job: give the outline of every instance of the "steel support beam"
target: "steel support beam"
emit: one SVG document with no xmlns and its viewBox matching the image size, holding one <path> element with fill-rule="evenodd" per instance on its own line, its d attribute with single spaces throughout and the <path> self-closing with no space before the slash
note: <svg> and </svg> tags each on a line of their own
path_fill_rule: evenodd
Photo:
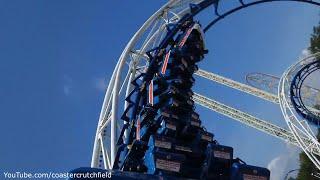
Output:
<svg viewBox="0 0 320 180">
<path fill-rule="evenodd" d="M 298 143 L 291 132 L 266 121 L 255 117 L 247 113 L 243 112 L 239 110 L 226 105 L 214 100 L 196 93 L 195 93 L 193 97 L 193 100 L 198 104 L 209 109 L 218 113 L 224 115 L 241 123 L 256 129 L 273 136 L 283 140 L 289 143 L 299 147 Z M 320 155 L 320 152 L 315 148 L 310 148 L 309 151 L 315 154 Z M 312 145 L 312 142 L 304 138 L 304 142 L 307 144 Z"/>
</svg>

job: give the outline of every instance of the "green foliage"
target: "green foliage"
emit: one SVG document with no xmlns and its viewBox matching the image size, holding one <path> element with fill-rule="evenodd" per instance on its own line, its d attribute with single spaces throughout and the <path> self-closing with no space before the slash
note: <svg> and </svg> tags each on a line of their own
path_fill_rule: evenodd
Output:
<svg viewBox="0 0 320 180">
<path fill-rule="evenodd" d="M 301 152 L 299 156 L 300 162 L 300 169 L 298 173 L 297 180 L 319 180 L 319 178 L 317 178 L 314 176 L 311 175 L 314 174 L 320 173 L 320 172 L 314 165 L 304 152 Z M 318 128 L 317 138 L 319 142 L 320 140 L 320 128 Z M 320 110 L 320 105 L 316 105 L 313 107 Z M 320 39 L 320 36 L 318 36 L 318 39 Z M 318 159 L 320 159 L 319 157 Z"/>
<path fill-rule="evenodd" d="M 314 165 L 304 152 L 301 152 L 299 156 L 300 162 L 300 169 L 298 173 L 297 180 L 318 180 L 320 179 L 313 176 L 312 175 L 312 174 L 316 174 L 320 172 L 319 171 Z M 317 136 L 318 142 L 320 139 L 320 130 L 318 127 L 318 131 Z"/>
<path fill-rule="evenodd" d="M 319 180 L 319 178 L 317 178 L 314 176 L 311 175 L 314 174 L 320 173 L 319 171 L 307 156 L 304 152 L 301 152 L 299 156 L 300 164 L 300 169 L 298 173 L 297 180 Z M 320 139 L 320 130 L 318 127 L 318 131 L 317 136 L 318 142 Z M 319 156 L 318 159 L 320 159 Z"/>
<path fill-rule="evenodd" d="M 320 51 L 320 25 L 313 27 L 313 33 L 311 34 L 310 43 L 310 47 L 308 48 L 311 53 L 315 53 Z"/>
<path fill-rule="evenodd" d="M 317 178 L 314 176 L 311 175 L 314 174 L 320 173 L 320 172 L 311 161 L 304 152 L 301 152 L 299 156 L 300 164 L 300 169 L 297 176 L 297 180 L 319 180 L 319 178 Z M 319 142 L 320 140 L 320 128 L 318 128 L 317 138 Z M 316 105 L 315 108 L 319 108 L 320 106 L 320 105 Z M 317 158 L 320 159 L 320 157 Z"/>
</svg>

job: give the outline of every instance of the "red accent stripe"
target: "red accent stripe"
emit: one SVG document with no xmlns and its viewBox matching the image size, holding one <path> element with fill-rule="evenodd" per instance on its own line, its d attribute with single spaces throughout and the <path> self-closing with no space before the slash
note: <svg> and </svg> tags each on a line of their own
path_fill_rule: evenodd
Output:
<svg viewBox="0 0 320 180">
<path fill-rule="evenodd" d="M 167 67 L 168 61 L 170 56 L 171 50 L 169 50 L 165 57 L 165 58 L 162 68 L 161 73 L 164 74 L 165 74 Z"/>
<path fill-rule="evenodd" d="M 152 106 L 153 104 L 153 80 L 151 80 L 149 86 L 149 102 Z"/>
<path fill-rule="evenodd" d="M 193 27 L 191 27 L 187 32 L 183 39 L 182 40 L 179 44 L 179 47 L 182 47 L 185 43 L 187 40 L 187 39 L 191 33 L 193 29 Z"/>
</svg>

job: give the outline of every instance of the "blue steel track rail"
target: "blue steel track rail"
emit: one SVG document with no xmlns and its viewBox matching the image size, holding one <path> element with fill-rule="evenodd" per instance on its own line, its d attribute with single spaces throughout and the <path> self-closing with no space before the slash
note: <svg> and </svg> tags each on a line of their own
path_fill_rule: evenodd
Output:
<svg viewBox="0 0 320 180">
<path fill-rule="evenodd" d="M 315 125 L 319 127 L 320 125 L 320 118 L 319 114 L 315 114 L 315 112 L 311 111 L 304 103 L 301 90 L 304 82 L 309 75 L 316 71 L 320 69 L 320 59 L 317 59 L 319 60 L 310 63 L 301 68 L 294 77 L 291 83 L 290 88 L 290 98 L 294 108 L 298 114 L 307 120 L 314 125 Z"/>
</svg>

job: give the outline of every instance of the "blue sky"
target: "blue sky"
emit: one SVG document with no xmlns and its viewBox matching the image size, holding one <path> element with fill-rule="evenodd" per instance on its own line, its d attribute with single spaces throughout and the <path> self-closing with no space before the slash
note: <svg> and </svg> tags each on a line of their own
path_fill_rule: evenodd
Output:
<svg viewBox="0 0 320 180">
<path fill-rule="evenodd" d="M 117 60 L 126 44 L 142 23 L 166 1 L 128 1 L 81 1 L 77 0 L 59 1 L 49 1 L 33 0 L 27 1 L 9 0 L 0 2 L 0 83 L 0 116 L 2 125 L 0 127 L 0 171 L 65 171 L 82 166 L 89 166 L 97 122 L 104 95 L 104 89 L 110 77 Z M 319 22 L 319 9 L 313 6 L 296 3 L 272 3 L 250 8 L 232 15 L 209 30 L 206 36 L 206 42 L 209 52 L 204 61 L 200 63 L 200 67 L 242 82 L 246 74 L 252 72 L 262 72 L 280 76 L 284 69 L 296 60 L 307 46 L 312 27 Z M 236 155 L 251 164 L 278 169 L 273 173 L 275 177 L 281 177 L 284 172 L 297 167 L 297 155 L 298 149 L 287 145 L 282 141 L 198 106 L 197 110 L 208 130 L 214 133 L 219 143 L 234 147 Z M 197 77 L 195 91 L 284 127 L 285 125 L 278 106 Z M 210 18 L 208 10 L 200 16 L 200 22 L 206 23 Z"/>
</svg>

